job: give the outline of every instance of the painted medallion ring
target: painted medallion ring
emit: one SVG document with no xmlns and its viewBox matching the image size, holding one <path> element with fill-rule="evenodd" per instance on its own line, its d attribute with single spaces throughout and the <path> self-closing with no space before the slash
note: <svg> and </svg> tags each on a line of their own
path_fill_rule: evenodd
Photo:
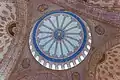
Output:
<svg viewBox="0 0 120 80">
<path fill-rule="evenodd" d="M 29 41 L 30 48 L 31 52 L 34 57 L 39 63 L 47 68 L 54 70 L 63 70 L 68 69 L 74 67 L 83 61 L 88 54 L 91 47 L 91 42 L 92 42 L 90 29 L 89 28 L 87 24 L 82 18 L 71 12 L 65 11 L 53 11 L 46 14 L 37 20 L 32 29 L 30 34 Z"/>
</svg>

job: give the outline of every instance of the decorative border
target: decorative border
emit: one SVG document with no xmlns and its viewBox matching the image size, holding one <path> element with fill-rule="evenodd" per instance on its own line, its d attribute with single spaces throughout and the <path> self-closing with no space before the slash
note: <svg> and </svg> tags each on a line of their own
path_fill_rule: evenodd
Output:
<svg viewBox="0 0 120 80">
<path fill-rule="evenodd" d="M 85 21 L 76 15 L 71 12 L 65 11 L 53 11 L 49 13 L 42 17 L 36 22 L 34 26 L 35 26 L 32 30 L 30 34 L 31 35 L 29 39 L 30 51 L 31 49 L 32 54 L 39 63 L 48 68 L 50 68 L 56 70 L 60 70 L 67 69 L 73 67 L 77 65 L 82 61 L 83 61 L 86 56 L 87 56 L 89 51 L 91 47 L 91 41 L 92 43 L 90 30 Z M 52 14 L 56 14 L 54 13 L 63 13 L 68 14 L 72 16 L 79 21 L 79 22 L 82 26 L 84 33 L 84 39 L 82 45 L 78 51 L 76 53 L 69 57 L 64 59 L 56 59 L 50 58 L 43 54 L 39 49 L 36 42 L 36 38 L 35 37 L 37 28 L 40 22 L 47 16 Z"/>
</svg>

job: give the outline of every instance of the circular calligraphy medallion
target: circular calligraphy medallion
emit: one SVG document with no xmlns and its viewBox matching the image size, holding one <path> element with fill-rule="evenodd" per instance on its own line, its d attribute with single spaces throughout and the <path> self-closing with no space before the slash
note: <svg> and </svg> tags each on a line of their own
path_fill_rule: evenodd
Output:
<svg viewBox="0 0 120 80">
<path fill-rule="evenodd" d="M 77 65 L 82 61 L 83 61 L 86 56 L 87 56 L 91 46 L 91 35 L 90 30 L 86 23 L 83 19 L 79 17 L 75 14 L 71 12 L 65 11 L 54 11 L 49 13 L 44 15 L 44 16 L 37 20 L 33 27 L 32 32 L 31 30 L 29 41 L 30 49 L 32 53 L 32 54 L 39 63 L 44 66 L 51 69 L 56 70 L 62 70 L 71 68 Z"/>
</svg>

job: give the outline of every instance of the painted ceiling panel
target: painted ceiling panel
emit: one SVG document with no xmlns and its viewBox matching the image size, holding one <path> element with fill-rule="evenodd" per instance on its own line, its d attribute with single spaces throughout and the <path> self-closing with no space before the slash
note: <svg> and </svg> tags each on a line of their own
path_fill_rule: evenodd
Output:
<svg viewBox="0 0 120 80">
<path fill-rule="evenodd" d="M 119 68 L 120 68 L 119 54 L 120 42 L 120 0 L 0 0 L 0 80 L 119 80 L 120 74 Z"/>
</svg>

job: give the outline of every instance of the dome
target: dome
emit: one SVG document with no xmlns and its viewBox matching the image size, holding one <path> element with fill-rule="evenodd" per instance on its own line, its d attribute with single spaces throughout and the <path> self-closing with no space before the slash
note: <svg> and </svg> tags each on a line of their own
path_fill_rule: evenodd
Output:
<svg viewBox="0 0 120 80">
<path fill-rule="evenodd" d="M 84 20 L 75 14 L 71 12 L 65 11 L 53 11 L 46 14 L 42 17 L 38 19 L 34 25 L 32 30 L 31 31 L 29 41 L 30 48 L 31 52 L 34 57 L 39 63 L 47 68 L 55 70 L 63 70 L 71 68 L 77 65 L 82 62 L 87 55 L 88 55 L 91 45 L 91 35 L 90 30 L 88 26 Z"/>
</svg>

